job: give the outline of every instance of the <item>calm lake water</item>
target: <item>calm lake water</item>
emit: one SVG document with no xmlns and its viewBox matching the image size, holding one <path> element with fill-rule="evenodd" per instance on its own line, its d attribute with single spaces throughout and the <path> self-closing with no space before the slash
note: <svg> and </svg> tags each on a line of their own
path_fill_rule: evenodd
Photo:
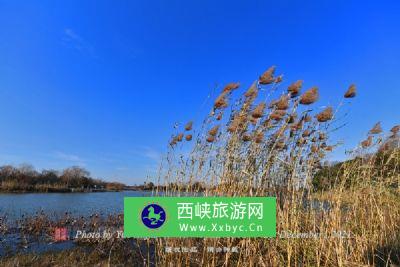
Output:
<svg viewBox="0 0 400 267">
<path fill-rule="evenodd" d="M 124 197 L 132 197 L 151 196 L 151 192 L 137 191 L 125 191 L 121 192 L 107 192 L 85 193 L 35 193 L 13 194 L 0 194 L 0 217 L 5 215 L 9 218 L 18 218 L 23 215 L 34 215 L 35 213 L 43 211 L 45 214 L 50 215 L 59 216 L 69 212 L 73 215 L 78 216 L 88 216 L 94 213 L 103 215 L 123 213 L 123 203 Z"/>
<path fill-rule="evenodd" d="M 89 216 L 95 213 L 102 215 L 116 214 L 123 213 L 123 203 L 124 197 L 132 197 L 151 196 L 151 192 L 139 191 L 125 191 L 121 192 L 107 192 L 85 193 L 35 193 L 13 194 L 0 194 L 0 217 L 6 216 L 9 219 L 17 219 L 24 215 L 32 215 L 42 211 L 49 216 L 60 216 L 68 212 L 75 216 Z M 307 208 L 328 210 L 330 205 L 326 202 L 313 201 L 312 203 L 304 203 Z"/>
</svg>

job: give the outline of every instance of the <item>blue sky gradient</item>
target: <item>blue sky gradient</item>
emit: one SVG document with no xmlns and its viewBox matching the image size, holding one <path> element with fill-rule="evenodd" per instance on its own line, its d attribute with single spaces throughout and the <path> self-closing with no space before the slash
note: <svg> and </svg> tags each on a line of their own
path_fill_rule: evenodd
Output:
<svg viewBox="0 0 400 267">
<path fill-rule="evenodd" d="M 356 83 L 359 91 L 346 120 L 350 123 L 334 135 L 336 139 L 345 139 L 345 145 L 331 156 L 331 160 L 344 159 L 343 149 L 354 147 L 376 121 L 381 121 L 386 130 L 400 122 L 399 100 L 400 94 L 400 1 L 159 1 L 6 1 L 0 1 L 0 165 L 30 163 L 39 169 L 46 168 L 60 169 L 72 165 L 83 165 L 96 177 L 133 184 L 142 182 L 155 172 L 160 154 L 164 152 L 175 121 L 183 122 L 208 113 L 211 103 L 203 104 L 214 87 L 233 81 L 240 81 L 245 88 L 271 65 L 277 65 L 277 72 L 285 74 L 285 86 L 296 79 L 303 79 L 305 87 L 320 86 L 322 104 L 337 104 L 350 83 Z"/>
</svg>

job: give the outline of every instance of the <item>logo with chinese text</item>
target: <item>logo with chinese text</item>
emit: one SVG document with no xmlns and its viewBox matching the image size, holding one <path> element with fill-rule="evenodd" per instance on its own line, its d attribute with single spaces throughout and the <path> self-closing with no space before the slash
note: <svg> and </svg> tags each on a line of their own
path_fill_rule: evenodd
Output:
<svg viewBox="0 0 400 267">
<path fill-rule="evenodd" d="M 165 237 L 178 238 L 183 237 L 208 238 L 241 237 L 261 237 L 265 238 L 276 237 L 276 197 L 188 197 L 184 196 L 176 197 L 158 196 L 160 197 L 129 197 L 124 199 L 124 214 L 136 214 L 136 216 L 124 216 L 124 237 L 141 238 Z"/>
<path fill-rule="evenodd" d="M 247 219 L 252 220 L 256 219 L 261 220 L 263 219 L 263 203 L 254 203 L 232 202 L 228 203 L 220 202 L 215 202 L 211 204 L 206 202 L 202 203 L 196 202 L 198 203 L 177 203 L 178 207 L 178 220 L 183 219 L 192 219 L 195 217 L 202 219 L 219 219 L 242 220 Z"/>
<path fill-rule="evenodd" d="M 161 227 L 165 222 L 166 218 L 166 214 L 164 209 L 160 206 L 156 204 L 151 204 L 147 206 L 142 210 L 141 217 L 142 221 L 145 226 L 151 229 L 157 229 Z"/>
</svg>

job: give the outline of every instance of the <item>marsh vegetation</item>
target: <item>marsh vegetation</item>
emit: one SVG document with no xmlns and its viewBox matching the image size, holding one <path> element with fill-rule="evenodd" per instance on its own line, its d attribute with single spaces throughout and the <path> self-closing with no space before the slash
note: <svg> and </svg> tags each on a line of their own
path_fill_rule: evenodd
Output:
<svg viewBox="0 0 400 267">
<path fill-rule="evenodd" d="M 154 195 L 203 194 L 207 196 L 277 196 L 277 238 L 270 239 L 254 238 L 223 238 L 219 239 L 203 238 L 162 238 L 154 240 L 136 240 L 143 249 L 134 254 L 126 244 L 127 240 L 117 240 L 113 243 L 94 244 L 97 262 L 93 262 L 92 253 L 62 251 L 65 261 L 61 261 L 57 254 L 14 257 L 3 260 L 3 264 L 19 263 L 23 265 L 38 264 L 38 259 L 58 265 L 113 264 L 127 264 L 128 262 L 146 266 L 320 266 L 387 266 L 400 263 L 400 173 L 399 126 L 393 126 L 386 134 L 379 123 L 374 125 L 357 147 L 349 153 L 349 160 L 335 164 L 326 163 L 327 157 L 339 144 L 333 142 L 331 137 L 336 130 L 340 130 L 347 118 L 340 110 L 350 105 L 357 93 L 355 85 L 344 85 L 343 96 L 337 107 L 318 105 L 319 89 L 298 79 L 286 85 L 282 75 L 276 75 L 275 67 L 271 67 L 249 86 L 245 88 L 238 83 L 231 83 L 220 89 L 220 94 L 216 97 L 211 110 L 201 123 L 193 122 L 184 123 L 177 127 L 169 143 L 169 149 L 161 165 L 155 182 Z M 210 247 L 239 247 L 239 253 L 210 253 L 206 250 Z M 164 247 L 194 247 L 198 247 L 198 252 L 167 253 Z M 314 233 L 311 238 L 286 238 L 279 234 L 288 232 L 297 234 Z M 317 209 L 305 204 L 317 200 L 329 202 L 329 208 Z M 76 261 L 72 255 L 82 255 L 82 261 Z M 346 236 L 334 234 L 346 232 Z"/>
</svg>

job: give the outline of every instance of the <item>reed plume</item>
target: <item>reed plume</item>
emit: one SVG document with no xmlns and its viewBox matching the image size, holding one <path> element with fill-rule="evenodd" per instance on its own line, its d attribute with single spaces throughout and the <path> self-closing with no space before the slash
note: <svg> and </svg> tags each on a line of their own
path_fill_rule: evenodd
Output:
<svg viewBox="0 0 400 267">
<path fill-rule="evenodd" d="M 188 131 L 192 130 L 193 126 L 193 122 L 191 121 L 189 121 L 185 126 L 185 130 Z"/>
<path fill-rule="evenodd" d="M 308 137 L 313 133 L 311 131 L 307 129 L 308 130 L 306 130 L 302 133 L 302 137 Z"/>
<path fill-rule="evenodd" d="M 272 101 L 271 105 L 270 103 L 270 108 L 274 107 L 278 110 L 284 110 L 288 109 L 289 105 L 289 97 L 285 95 L 282 95 L 278 100 Z"/>
<path fill-rule="evenodd" d="M 255 133 L 254 138 L 255 143 L 259 143 L 258 144 L 263 142 L 264 140 L 264 133 L 260 131 L 259 131 Z"/>
<path fill-rule="evenodd" d="M 183 139 L 184 134 L 182 133 L 179 134 L 175 136 L 174 135 L 170 143 L 170 147 L 171 145 L 172 147 L 176 145 L 177 143 L 182 141 Z"/>
<path fill-rule="evenodd" d="M 273 120 L 278 121 L 282 120 L 282 118 L 286 115 L 286 111 L 284 110 L 276 110 L 270 114 L 269 118 Z"/>
<path fill-rule="evenodd" d="M 183 139 L 184 134 L 182 133 L 181 133 L 176 136 L 176 140 L 177 142 L 181 142 Z"/>
<path fill-rule="evenodd" d="M 215 137 L 213 136 L 208 136 L 206 140 L 207 142 L 211 143 L 215 141 Z"/>
<path fill-rule="evenodd" d="M 283 75 L 279 75 L 278 78 L 277 76 L 274 82 L 277 84 L 282 82 L 283 80 Z"/>
<path fill-rule="evenodd" d="M 214 109 L 216 110 L 226 108 L 228 105 L 227 99 L 225 98 L 227 98 L 227 94 L 226 92 L 222 92 L 217 98 L 215 101 L 214 105 Z"/>
<path fill-rule="evenodd" d="M 232 133 L 240 131 L 244 131 L 245 130 L 246 120 L 246 115 L 236 114 L 231 121 L 230 125 L 228 127 L 228 131 Z"/>
<path fill-rule="evenodd" d="M 275 68 L 277 67 L 273 66 L 271 67 L 259 77 L 259 83 L 265 85 L 270 84 L 274 82 L 274 77 L 273 77 L 275 70 Z"/>
<path fill-rule="evenodd" d="M 248 99 L 252 99 L 256 98 L 258 94 L 258 90 L 257 85 L 256 83 L 253 83 L 250 87 L 245 93 L 244 96 Z"/>
<path fill-rule="evenodd" d="M 307 116 L 306 114 L 303 118 L 304 122 L 308 122 L 307 123 L 312 121 L 312 117 L 307 114 Z"/>
<path fill-rule="evenodd" d="M 192 136 L 193 135 L 189 134 L 188 135 L 187 134 L 185 138 L 186 140 L 187 141 L 191 141 L 192 140 Z"/>
<path fill-rule="evenodd" d="M 317 101 L 319 96 L 318 92 L 318 88 L 316 87 L 312 87 L 312 88 L 306 91 L 300 98 L 300 103 L 304 105 L 309 105 Z"/>
<path fill-rule="evenodd" d="M 327 107 L 327 108 L 323 110 L 323 111 L 316 115 L 317 120 L 320 122 L 325 122 L 331 120 L 333 117 L 333 111 L 332 107 Z"/>
<path fill-rule="evenodd" d="M 352 83 L 344 95 L 345 98 L 352 98 L 356 96 L 356 86 L 353 84 Z"/>
<path fill-rule="evenodd" d="M 214 136 L 214 138 L 217 134 L 220 126 L 218 125 L 215 126 L 211 129 L 210 129 L 208 133 L 210 136 Z"/>
<path fill-rule="evenodd" d="M 254 110 L 253 111 L 251 115 L 252 115 L 252 117 L 257 119 L 262 117 L 264 116 L 264 112 L 266 105 L 263 101 L 262 103 L 258 104 Z"/>
<path fill-rule="evenodd" d="M 223 93 L 229 93 L 234 90 L 238 89 L 240 85 L 240 83 L 230 83 L 226 85 L 223 90 Z"/>
<path fill-rule="evenodd" d="M 370 147 L 372 144 L 372 136 L 369 136 L 367 139 L 361 142 L 361 146 L 364 148 Z"/>
<path fill-rule="evenodd" d="M 400 132 L 400 125 L 395 125 L 397 126 L 392 127 L 392 129 L 390 131 L 394 134 L 398 134 L 396 133 Z"/>
<path fill-rule="evenodd" d="M 369 132 L 369 134 L 378 134 L 382 132 L 382 129 L 381 124 L 379 121 L 378 124 L 377 122 Z"/>
<path fill-rule="evenodd" d="M 297 131 L 302 129 L 303 127 L 303 120 L 300 120 L 296 122 L 296 123 L 291 126 L 292 131 Z"/>
<path fill-rule="evenodd" d="M 300 90 L 302 86 L 303 82 L 302 80 L 299 80 L 295 82 L 290 85 L 289 84 L 288 91 L 290 94 L 292 98 L 298 96 L 300 92 Z"/>
</svg>

